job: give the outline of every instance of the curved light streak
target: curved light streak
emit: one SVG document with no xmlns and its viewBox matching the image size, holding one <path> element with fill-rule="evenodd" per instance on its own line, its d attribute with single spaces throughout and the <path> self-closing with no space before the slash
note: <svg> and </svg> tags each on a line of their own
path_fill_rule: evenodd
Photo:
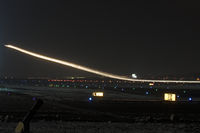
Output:
<svg viewBox="0 0 200 133">
<path fill-rule="evenodd" d="M 153 82 L 170 83 L 200 83 L 200 81 L 188 81 L 172 80 L 155 80 L 139 79 L 134 79 L 123 76 L 118 75 L 105 72 L 100 71 L 98 70 L 92 69 L 88 67 L 83 66 L 66 61 L 61 60 L 53 58 L 32 52 L 18 47 L 11 45 L 5 45 L 5 47 L 10 48 L 15 50 L 26 54 L 29 55 L 45 60 L 56 63 L 60 64 L 74 68 L 88 72 L 102 76 L 111 78 L 121 80 L 137 82 Z"/>
</svg>

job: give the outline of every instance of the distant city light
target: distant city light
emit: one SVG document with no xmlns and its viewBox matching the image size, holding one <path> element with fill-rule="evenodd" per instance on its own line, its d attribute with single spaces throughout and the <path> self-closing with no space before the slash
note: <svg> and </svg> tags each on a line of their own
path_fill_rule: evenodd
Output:
<svg viewBox="0 0 200 133">
<path fill-rule="evenodd" d="M 132 74 L 132 78 L 137 78 L 137 75 L 136 74 Z"/>
<path fill-rule="evenodd" d="M 146 94 L 147 95 L 150 93 L 147 91 Z"/>
</svg>

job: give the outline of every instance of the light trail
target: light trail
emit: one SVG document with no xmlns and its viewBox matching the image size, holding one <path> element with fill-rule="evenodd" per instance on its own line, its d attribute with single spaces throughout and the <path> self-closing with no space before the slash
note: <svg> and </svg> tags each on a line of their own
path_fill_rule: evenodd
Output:
<svg viewBox="0 0 200 133">
<path fill-rule="evenodd" d="M 111 78 L 121 80 L 137 82 L 153 82 L 170 83 L 200 83 L 200 81 L 188 81 L 172 80 L 155 80 L 139 79 L 134 79 L 123 76 L 118 75 L 105 72 L 100 71 L 83 66 L 66 61 L 61 60 L 53 58 L 39 54 L 23 49 L 12 45 L 5 45 L 5 47 L 10 48 L 15 50 L 26 54 L 29 55 L 45 60 L 56 63 L 60 64 L 74 68 L 88 72 L 102 76 Z"/>
</svg>

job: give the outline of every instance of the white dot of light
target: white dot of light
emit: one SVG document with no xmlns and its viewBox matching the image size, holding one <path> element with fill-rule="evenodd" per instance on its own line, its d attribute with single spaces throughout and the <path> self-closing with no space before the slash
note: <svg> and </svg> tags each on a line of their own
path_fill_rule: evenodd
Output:
<svg viewBox="0 0 200 133">
<path fill-rule="evenodd" d="M 137 78 L 137 75 L 136 74 L 132 74 L 132 78 Z"/>
<path fill-rule="evenodd" d="M 60 64 L 74 68 L 88 72 L 102 76 L 111 78 L 121 80 L 137 82 L 154 82 L 171 83 L 200 83 L 200 81 L 188 81 L 172 80 L 154 80 L 140 79 L 136 79 L 130 78 L 123 76 L 118 75 L 105 72 L 104 72 L 87 67 L 76 64 L 70 62 L 57 59 L 46 56 L 29 51 L 12 45 L 5 45 L 5 47 L 10 48 L 15 50 L 26 54 L 29 55 L 45 60 L 56 63 Z"/>
</svg>

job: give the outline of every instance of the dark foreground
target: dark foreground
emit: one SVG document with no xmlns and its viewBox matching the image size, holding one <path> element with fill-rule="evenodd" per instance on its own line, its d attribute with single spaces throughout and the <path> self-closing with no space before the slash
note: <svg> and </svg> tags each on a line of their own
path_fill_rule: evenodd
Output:
<svg viewBox="0 0 200 133">
<path fill-rule="evenodd" d="M 111 101 L 105 100 L 83 101 L 61 100 L 56 100 L 44 99 L 44 104 L 34 117 L 33 121 L 42 120 L 53 121 L 51 120 L 74 121 L 81 121 L 104 122 L 110 121 L 113 122 L 130 122 L 128 123 L 137 122 L 185 122 L 189 123 L 190 122 L 200 122 L 200 102 L 195 101 L 175 102 L 153 101 Z M 36 101 L 38 97 L 33 97 L 28 95 L 20 94 L 8 94 L 5 92 L 0 94 L 0 120 L 5 121 L 16 122 L 22 119 Z"/>
<path fill-rule="evenodd" d="M 127 123 L 117 122 L 119 123 L 113 122 L 73 122 L 53 121 L 38 121 L 36 122 L 32 122 L 31 125 L 31 133 L 198 133 L 200 132 L 199 125 L 198 123 L 148 123 L 141 122 L 135 123 Z M 14 130 L 16 125 L 17 124 L 12 122 L 8 123 L 4 123 L 0 122 L 0 132 L 3 133 L 12 133 Z"/>
<path fill-rule="evenodd" d="M 39 133 L 46 132 L 58 132 L 62 133 L 69 132 L 73 133 L 82 132 L 124 132 L 169 132 L 200 132 L 199 126 L 200 120 L 200 102 L 174 102 L 174 103 L 159 101 L 121 101 L 95 100 L 91 102 L 87 101 L 59 100 L 53 100 L 45 98 L 44 103 L 42 107 L 34 117 L 31 123 L 31 131 Z M 25 115 L 30 109 L 34 103 L 37 98 L 29 95 L 1 92 L 0 95 L 0 132 L 13 132 L 16 126 L 18 121 L 22 120 Z M 42 99 L 42 97 L 38 97 L 38 98 Z"/>
</svg>

